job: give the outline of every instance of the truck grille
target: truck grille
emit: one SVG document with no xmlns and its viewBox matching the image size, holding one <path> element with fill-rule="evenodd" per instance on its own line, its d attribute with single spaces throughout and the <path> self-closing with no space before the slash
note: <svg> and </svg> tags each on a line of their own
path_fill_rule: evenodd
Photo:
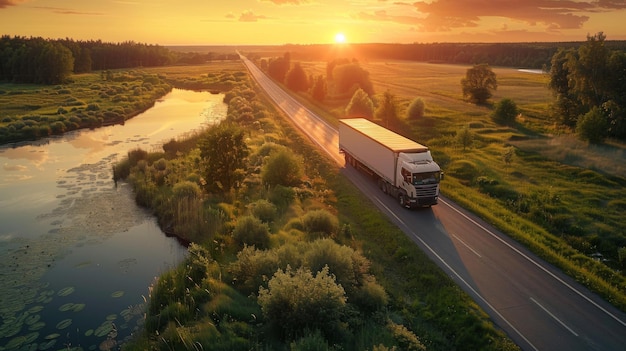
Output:
<svg viewBox="0 0 626 351">
<path fill-rule="evenodd" d="M 432 184 L 428 185 L 418 186 L 416 188 L 416 197 L 420 198 L 425 197 L 434 197 L 438 195 L 437 190 L 438 184 Z"/>
</svg>

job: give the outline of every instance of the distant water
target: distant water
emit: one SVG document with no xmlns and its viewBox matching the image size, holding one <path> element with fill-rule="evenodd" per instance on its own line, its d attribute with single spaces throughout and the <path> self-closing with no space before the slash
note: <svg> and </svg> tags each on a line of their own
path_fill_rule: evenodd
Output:
<svg viewBox="0 0 626 351">
<path fill-rule="evenodd" d="M 544 74 L 545 72 L 541 69 L 518 69 L 518 71 L 527 73 L 540 74 Z"/>
<path fill-rule="evenodd" d="M 175 239 L 164 236 L 151 213 L 134 204 L 133 193 L 128 184 L 120 183 L 116 186 L 112 179 L 112 167 L 115 162 L 124 158 L 129 150 L 139 147 L 149 150 L 158 149 L 163 142 L 222 119 L 227 113 L 222 95 L 174 89 L 152 108 L 121 125 L 77 131 L 35 142 L 0 147 L 0 350 L 55 350 L 81 347 L 85 350 L 106 349 L 120 343 L 141 325 L 148 289 L 156 277 L 185 258 L 186 250 Z"/>
</svg>

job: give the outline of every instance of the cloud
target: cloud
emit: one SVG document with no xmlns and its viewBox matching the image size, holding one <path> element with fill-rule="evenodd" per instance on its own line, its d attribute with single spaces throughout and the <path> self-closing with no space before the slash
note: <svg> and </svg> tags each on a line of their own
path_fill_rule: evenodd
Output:
<svg viewBox="0 0 626 351">
<path fill-rule="evenodd" d="M 28 168 L 26 166 L 20 165 L 10 165 L 7 163 L 6 162 L 3 166 L 3 169 L 7 171 L 26 171 Z"/>
<path fill-rule="evenodd" d="M 19 4 L 28 1 L 26 0 L 0 0 L 0 9 L 2 8 L 6 8 L 10 6 L 15 6 Z"/>
<path fill-rule="evenodd" d="M 309 3 L 311 1 L 305 0 L 260 0 L 258 1 L 265 2 L 271 2 L 277 5 L 297 5 Z"/>
<path fill-rule="evenodd" d="M 47 7 L 37 6 L 38 7 L 33 7 L 38 9 L 47 10 L 58 14 L 71 15 L 104 15 L 103 13 L 89 12 L 78 11 L 64 8 L 51 7 Z"/>
<path fill-rule="evenodd" d="M 256 22 L 260 19 L 266 19 L 267 17 L 262 15 L 258 15 L 254 14 L 251 10 L 246 10 L 248 11 L 245 11 L 240 15 L 239 20 L 241 22 Z"/>
<path fill-rule="evenodd" d="M 385 11 L 363 12 L 358 14 L 358 18 L 376 21 L 384 21 L 412 25 L 424 31 L 439 32 L 449 31 L 454 29 L 478 27 L 484 17 L 499 17 L 525 23 L 530 26 L 540 26 L 549 30 L 577 29 L 582 27 L 589 19 L 588 13 L 613 11 L 617 9 L 626 9 L 626 0 L 591 0 L 582 2 L 570 0 L 435 0 L 414 2 L 411 6 L 414 10 L 414 15 L 408 14 L 404 10 L 402 15 L 393 15 Z M 397 6 L 407 7 L 407 2 L 393 2 Z"/>
</svg>

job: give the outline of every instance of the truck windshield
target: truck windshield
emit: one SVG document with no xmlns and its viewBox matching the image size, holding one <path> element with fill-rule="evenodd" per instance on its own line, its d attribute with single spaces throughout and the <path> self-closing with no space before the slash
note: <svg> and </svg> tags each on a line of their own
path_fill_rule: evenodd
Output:
<svg viewBox="0 0 626 351">
<path fill-rule="evenodd" d="M 420 185 L 432 183 L 438 183 L 440 180 L 440 172 L 429 172 L 425 173 L 413 173 L 413 185 Z"/>
</svg>

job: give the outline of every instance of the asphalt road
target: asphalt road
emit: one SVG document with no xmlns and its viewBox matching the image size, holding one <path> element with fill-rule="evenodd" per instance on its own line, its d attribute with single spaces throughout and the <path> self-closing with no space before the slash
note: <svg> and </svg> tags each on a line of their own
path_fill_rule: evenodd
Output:
<svg viewBox="0 0 626 351">
<path fill-rule="evenodd" d="M 441 197 L 438 205 L 431 208 L 411 211 L 400 207 L 395 200 L 382 193 L 367 176 L 349 167 L 343 167 L 342 171 L 364 194 L 408 236 L 466 292 L 477 302 L 498 326 L 502 329 L 524 350 L 626 350 L 626 314 L 618 310 L 549 264 L 538 258 L 513 240 L 445 198 Z M 259 84 L 282 110 L 322 149 L 340 165 L 344 166 L 344 157 L 338 153 L 338 132 L 300 104 L 269 79 L 254 65 L 244 58 L 244 62 Z"/>
</svg>

